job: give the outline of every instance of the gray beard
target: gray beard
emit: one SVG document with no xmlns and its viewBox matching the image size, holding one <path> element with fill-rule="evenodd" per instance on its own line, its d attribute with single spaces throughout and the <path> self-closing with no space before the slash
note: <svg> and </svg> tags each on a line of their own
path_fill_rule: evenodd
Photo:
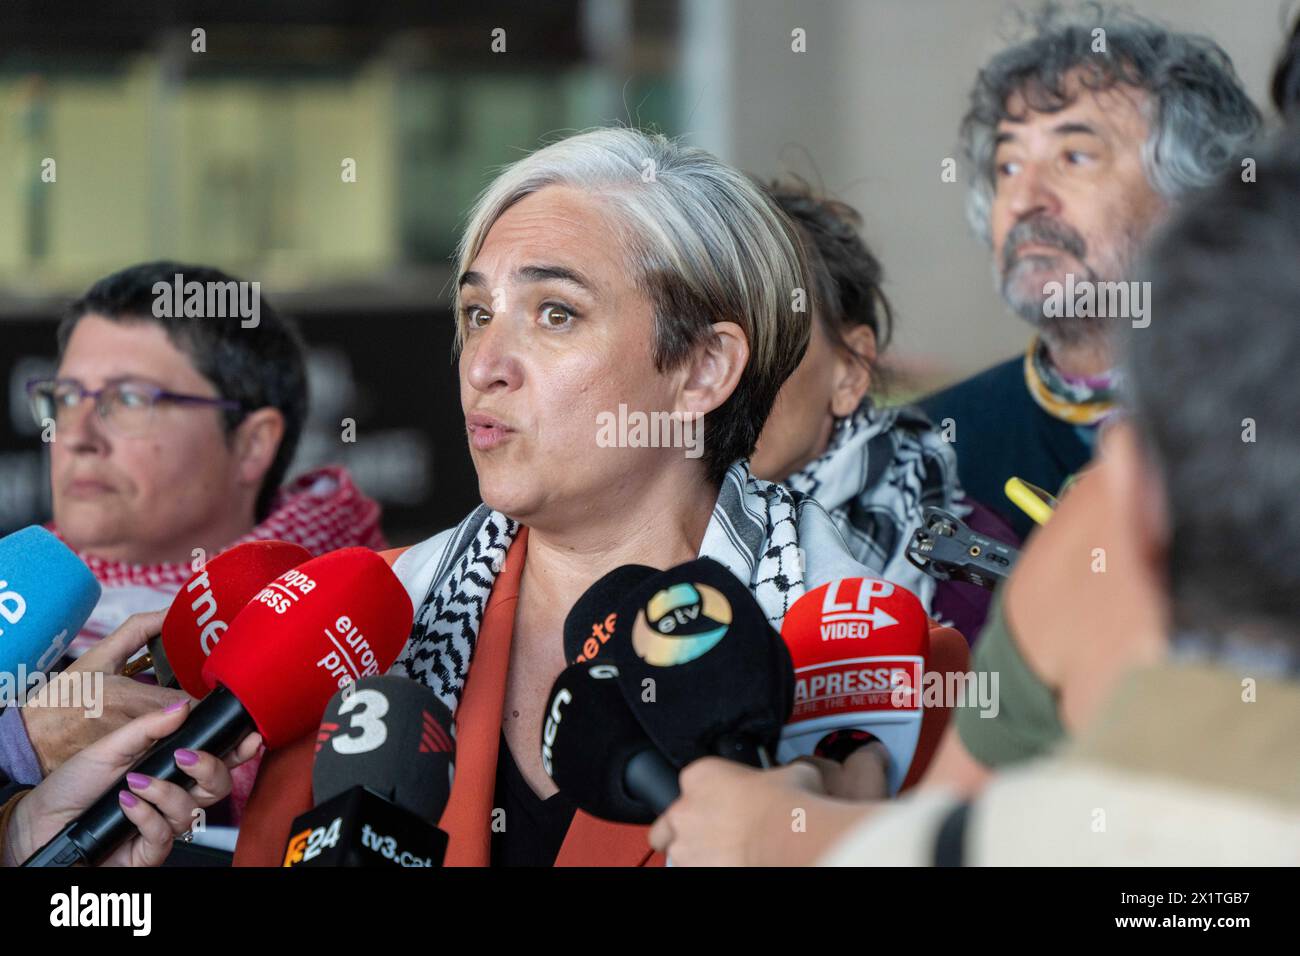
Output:
<svg viewBox="0 0 1300 956">
<path fill-rule="evenodd" d="M 1108 337 L 1112 326 L 1111 318 L 1100 316 L 1046 317 L 1044 306 L 1048 296 L 1041 289 L 1034 295 L 1017 297 L 1013 293 L 1016 266 L 1004 276 L 999 271 L 995 263 L 993 270 L 995 287 L 1010 310 L 1025 321 L 1039 333 L 1051 350 L 1095 343 Z M 1094 283 L 1098 281 L 1096 273 L 1085 264 L 1082 273 L 1075 273 L 1075 282 L 1087 281 Z M 1028 257 L 1020 261 L 1033 266 L 1037 257 Z M 1058 279 L 1046 281 L 1065 281 L 1063 276 Z"/>
</svg>

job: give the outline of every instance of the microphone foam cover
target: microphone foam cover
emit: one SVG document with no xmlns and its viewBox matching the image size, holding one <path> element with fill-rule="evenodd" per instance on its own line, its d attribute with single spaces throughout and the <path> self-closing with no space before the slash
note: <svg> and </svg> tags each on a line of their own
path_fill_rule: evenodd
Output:
<svg viewBox="0 0 1300 956">
<path fill-rule="evenodd" d="M 889 781 L 891 793 L 898 790 L 915 754 L 922 721 L 922 679 L 930 651 L 928 618 L 918 598 L 904 588 L 879 579 L 851 578 L 834 581 L 805 593 L 788 611 L 783 621 L 782 636 L 790 650 L 795 669 L 796 685 L 794 710 L 782 735 L 778 756 L 782 763 L 814 752 L 820 741 L 835 730 L 864 730 L 881 740 L 890 755 Z"/>
<path fill-rule="evenodd" d="M 41 527 L 33 525 L 0 538 L 0 672 L 16 675 L 20 668 L 30 672 L 45 671 L 56 664 L 94 609 L 100 597 L 101 587 L 87 566 L 52 533 Z"/>
<path fill-rule="evenodd" d="M 271 540 L 243 543 L 212 558 L 181 587 L 165 616 L 160 635 L 149 643 L 159 682 L 167 686 L 178 687 L 194 697 L 202 699 L 212 688 L 202 679 L 203 667 L 211 651 L 219 642 L 234 617 L 269 583 L 291 568 L 310 560 L 312 554 L 300 545 Z"/>
<path fill-rule="evenodd" d="M 570 665 L 558 676 L 548 698 L 542 734 L 543 767 L 567 798 L 591 815 L 610 821 L 641 824 L 653 822 L 657 814 L 628 793 L 623 782 L 625 768 L 633 756 L 654 746 L 629 709 L 617 681 L 617 667 L 599 659 Z"/>
<path fill-rule="evenodd" d="M 720 753 L 722 738 L 739 738 L 757 746 L 774 747 L 792 706 L 794 678 L 789 653 L 745 584 L 716 560 L 703 557 L 649 577 L 630 594 L 619 613 L 620 630 L 626 637 L 609 645 L 627 703 L 649 737 L 678 768 L 701 756 Z"/>
<path fill-rule="evenodd" d="M 402 676 L 384 675 L 365 678 L 331 697 L 321 721 L 312 776 L 314 801 L 319 805 L 357 786 L 363 786 L 435 826 L 446 807 L 452 783 L 454 748 L 451 714 L 430 687 Z"/>
<path fill-rule="evenodd" d="M 611 571 L 596 582 L 580 597 L 566 617 L 564 625 L 564 650 L 566 662 L 571 664 L 594 659 L 600 652 L 618 633 L 618 609 L 629 593 L 648 578 L 658 573 L 656 569 L 641 565 L 625 565 Z"/>
<path fill-rule="evenodd" d="M 291 743 L 314 729 L 329 699 L 339 689 L 365 676 L 376 676 L 390 668 L 410 634 L 414 612 L 405 588 L 379 554 L 359 546 L 324 554 L 282 574 L 240 611 L 204 665 L 203 680 L 213 688 L 219 683 L 229 689 L 250 714 L 269 748 Z"/>
</svg>

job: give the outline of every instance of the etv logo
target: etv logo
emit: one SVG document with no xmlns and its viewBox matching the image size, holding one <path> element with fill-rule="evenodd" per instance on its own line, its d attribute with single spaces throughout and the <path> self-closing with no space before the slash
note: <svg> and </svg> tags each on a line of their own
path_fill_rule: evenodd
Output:
<svg viewBox="0 0 1300 956">
<path fill-rule="evenodd" d="M 852 638 L 868 638 L 873 631 L 896 625 L 899 621 L 881 607 L 871 608 L 871 599 L 890 597 L 896 588 L 892 583 L 882 580 L 862 579 L 856 600 L 840 600 L 840 592 L 845 582 L 841 580 L 833 582 L 827 587 L 823 603 L 820 631 L 822 641 Z"/>
</svg>

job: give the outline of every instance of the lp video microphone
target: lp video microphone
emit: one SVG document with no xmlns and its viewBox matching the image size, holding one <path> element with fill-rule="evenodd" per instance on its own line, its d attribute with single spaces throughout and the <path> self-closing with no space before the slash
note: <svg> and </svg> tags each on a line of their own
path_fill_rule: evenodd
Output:
<svg viewBox="0 0 1300 956">
<path fill-rule="evenodd" d="M 918 748 L 923 718 L 921 686 L 930 650 L 929 621 L 918 598 L 902 587 L 879 579 L 855 578 L 834 581 L 806 593 L 787 612 L 781 631 L 793 659 L 796 681 L 793 715 L 782 732 L 778 756 L 782 763 L 813 753 L 839 759 L 847 756 L 843 742 L 879 740 L 890 756 L 886 774 L 890 795 L 896 794 L 904 782 Z"/>
<path fill-rule="evenodd" d="M 22 674 L 45 672 L 55 665 L 93 611 L 101 596 L 101 587 L 86 565 L 52 533 L 40 526 L 30 526 L 0 539 L 0 673 L 16 682 L 13 703 L 20 702 L 26 689 Z"/>
<path fill-rule="evenodd" d="M 364 548 L 347 548 L 318 557 L 282 574 L 240 612 L 203 667 L 201 678 L 211 692 L 195 707 L 180 729 L 145 756 L 132 771 L 187 786 L 192 781 L 173 761 L 178 747 L 226 755 L 250 730 L 257 729 L 268 748 L 278 748 L 309 732 L 334 691 L 363 677 L 376 675 L 390 667 L 409 635 L 414 610 L 405 588 L 380 556 Z M 26 861 L 23 866 L 65 866 L 99 863 L 135 830 L 118 805 L 117 792 L 126 788 L 125 776 L 108 788 L 103 796 Z"/>
<path fill-rule="evenodd" d="M 355 866 L 441 866 L 449 837 L 436 826 L 448 801 L 452 782 L 454 751 L 451 714 L 429 687 L 398 675 L 365 678 L 333 696 L 320 723 L 313 772 L 313 796 L 317 806 L 293 821 L 283 865 L 287 867 Z"/>
</svg>

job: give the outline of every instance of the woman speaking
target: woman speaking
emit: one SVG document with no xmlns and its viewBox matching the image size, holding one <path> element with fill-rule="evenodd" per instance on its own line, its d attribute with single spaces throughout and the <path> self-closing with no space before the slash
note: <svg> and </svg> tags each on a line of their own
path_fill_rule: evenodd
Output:
<svg viewBox="0 0 1300 956">
<path fill-rule="evenodd" d="M 834 578 L 872 575 L 849 554 L 825 511 L 812 500 L 751 476 L 746 464 L 780 387 L 803 356 L 810 336 L 805 253 L 791 224 L 754 183 L 705 152 L 631 129 L 601 129 L 558 141 L 509 166 L 478 200 L 460 244 L 455 301 L 462 410 L 483 503 L 458 525 L 400 553 L 393 565 L 416 606 L 413 634 L 393 671 L 431 686 L 456 716 L 457 757 L 451 798 L 439 826 L 449 834 L 447 865 L 638 865 L 651 859 L 645 828 L 603 823 L 575 810 L 542 770 L 539 743 L 548 689 L 565 664 L 561 634 L 568 609 L 599 577 L 626 563 L 670 567 L 702 555 L 717 559 L 747 584 L 774 626 L 804 591 Z M 292 818 L 310 807 L 311 739 L 266 760 L 242 826 L 236 864 L 279 865 Z"/>
</svg>

